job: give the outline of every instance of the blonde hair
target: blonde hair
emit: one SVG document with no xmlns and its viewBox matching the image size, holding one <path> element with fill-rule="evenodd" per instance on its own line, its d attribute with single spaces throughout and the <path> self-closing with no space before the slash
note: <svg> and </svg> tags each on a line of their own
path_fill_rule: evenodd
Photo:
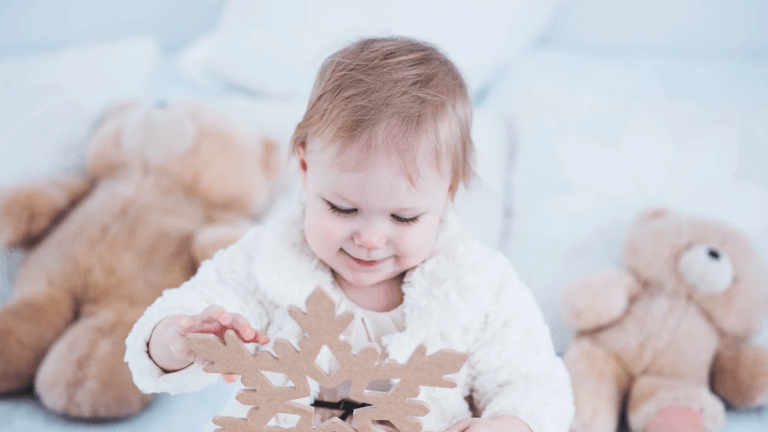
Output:
<svg viewBox="0 0 768 432">
<path fill-rule="evenodd" d="M 322 139 L 327 144 L 339 145 L 338 154 L 346 160 L 358 164 L 375 156 L 386 155 L 400 165 L 412 183 L 418 175 L 417 167 L 420 157 L 428 155 L 433 157 L 438 171 L 442 173 L 447 159 L 451 172 L 452 197 L 461 182 L 466 186 L 474 175 L 473 166 L 474 150 L 470 133 L 472 118 L 472 105 L 466 86 L 456 66 L 436 48 L 426 43 L 403 37 L 387 37 L 360 40 L 338 51 L 325 60 L 319 71 L 302 121 L 297 125 L 292 138 L 292 152 L 297 153 L 312 139 Z"/>
</svg>

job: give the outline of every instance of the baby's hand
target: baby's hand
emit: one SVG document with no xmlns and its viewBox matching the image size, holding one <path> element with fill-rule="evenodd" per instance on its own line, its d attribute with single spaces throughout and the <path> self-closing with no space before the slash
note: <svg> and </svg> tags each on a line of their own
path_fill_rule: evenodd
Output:
<svg viewBox="0 0 768 432">
<path fill-rule="evenodd" d="M 519 417 L 508 415 L 501 415 L 488 418 L 469 418 L 460 421 L 448 428 L 446 432 L 531 432 L 531 429 Z"/>
<path fill-rule="evenodd" d="M 186 342 L 186 335 L 192 333 L 204 333 L 213 334 L 222 339 L 227 330 L 231 329 L 235 331 L 243 342 L 265 344 L 269 342 L 269 338 L 265 335 L 254 330 L 242 315 L 228 312 L 218 305 L 211 305 L 197 315 L 176 315 L 167 317 L 157 325 L 149 341 L 149 354 L 158 366 L 167 371 L 174 371 L 184 368 L 193 362 L 204 364 L 208 361 L 196 355 Z M 237 375 L 225 375 L 225 380 L 232 383 L 237 379 Z"/>
</svg>

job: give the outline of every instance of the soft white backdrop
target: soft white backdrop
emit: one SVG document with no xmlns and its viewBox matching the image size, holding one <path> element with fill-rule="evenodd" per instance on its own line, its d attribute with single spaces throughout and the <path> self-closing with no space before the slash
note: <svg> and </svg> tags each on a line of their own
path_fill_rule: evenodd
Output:
<svg viewBox="0 0 768 432">
<path fill-rule="evenodd" d="M 348 0 L 267 2 L 260 0 L 142 0 L 120 3 L 95 0 L 6 0 L 0 4 L 0 185 L 82 169 L 84 145 L 101 110 L 129 96 L 152 100 L 206 99 L 251 125 L 286 142 L 301 111 L 315 69 L 325 55 L 354 37 L 401 33 L 435 42 L 459 65 L 471 86 L 477 105 L 474 131 L 480 176 L 476 189 L 463 193 L 456 205 L 466 225 L 486 243 L 505 252 L 540 301 L 559 352 L 564 350 L 572 335 L 559 319 L 559 293 L 564 285 L 601 267 L 619 265 L 618 246 L 638 209 L 655 204 L 721 218 L 744 230 L 768 259 L 768 25 L 768 2 L 761 0 L 561 0 L 366 2 Z M 215 413 L 229 388 L 223 384 L 199 393 L 174 398 L 162 397 L 137 417 L 107 424 L 74 422 L 47 412 L 29 395 L 0 396 L 0 430 L 188 430 Z M 22 254 L 0 248 L 0 303 L 12 297 L 10 284 Z M 729 413 L 728 432 L 763 431 L 768 418 L 764 411 Z M 287 195 L 294 186 L 287 178 L 281 192 Z"/>
</svg>

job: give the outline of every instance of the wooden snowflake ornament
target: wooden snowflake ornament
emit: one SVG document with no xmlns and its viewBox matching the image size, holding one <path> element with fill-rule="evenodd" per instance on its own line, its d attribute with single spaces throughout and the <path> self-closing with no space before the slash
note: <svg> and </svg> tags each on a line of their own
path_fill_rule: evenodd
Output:
<svg viewBox="0 0 768 432">
<path fill-rule="evenodd" d="M 236 397 L 240 403 L 252 406 L 246 418 L 216 417 L 212 420 L 223 432 L 283 432 L 290 429 L 266 424 L 278 413 L 297 415 L 299 420 L 292 430 L 303 432 L 376 432 L 373 421 L 389 421 L 401 432 L 421 432 L 422 426 L 421 418 L 430 411 L 426 403 L 412 399 L 417 397 L 421 386 L 456 388 L 455 380 L 444 375 L 458 373 L 467 359 L 467 354 L 445 349 L 426 356 L 426 346 L 419 345 L 406 363 L 400 364 L 394 361 L 379 362 L 380 348 L 375 344 L 368 344 L 353 355 L 351 343 L 340 337 L 355 316 L 349 311 L 336 316 L 334 300 L 321 288 L 316 288 L 306 301 L 306 313 L 295 307 L 290 307 L 289 314 L 304 331 L 297 349 L 286 339 L 277 339 L 272 346 L 275 355 L 264 349 L 253 355 L 233 331 L 227 331 L 223 341 L 211 334 L 191 334 L 187 336 L 188 343 L 197 354 L 210 361 L 204 368 L 205 372 L 221 374 L 239 374 L 245 387 Z M 351 381 L 349 399 L 371 405 L 354 410 L 353 415 L 359 430 L 335 417 L 314 429 L 314 408 L 294 401 L 312 395 L 307 377 L 327 388 L 333 388 L 345 381 Z M 329 375 L 314 362 L 323 345 L 327 347 L 339 362 L 339 368 Z M 273 372 L 286 375 L 294 385 L 290 387 L 275 387 L 263 372 Z M 369 383 L 380 380 L 397 380 L 387 393 L 367 391 Z"/>
</svg>

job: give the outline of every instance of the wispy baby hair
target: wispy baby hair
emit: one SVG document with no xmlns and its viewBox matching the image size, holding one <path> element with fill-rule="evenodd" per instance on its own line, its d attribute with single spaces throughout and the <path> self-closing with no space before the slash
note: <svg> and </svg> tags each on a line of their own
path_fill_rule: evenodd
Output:
<svg viewBox="0 0 768 432">
<path fill-rule="evenodd" d="M 345 161 L 357 164 L 376 156 L 387 156 L 400 165 L 412 182 L 418 177 L 417 166 L 420 156 L 432 157 L 440 173 L 448 165 L 451 171 L 452 195 L 461 183 L 467 184 L 474 175 L 473 168 L 474 149 L 470 134 L 472 115 L 471 101 L 464 81 L 455 65 L 433 45 L 402 37 L 386 37 L 360 40 L 338 51 L 325 60 L 318 73 L 304 117 L 295 130 L 292 140 L 292 151 L 297 152 L 310 141 L 316 139 L 339 146 L 338 153 Z"/>
</svg>

